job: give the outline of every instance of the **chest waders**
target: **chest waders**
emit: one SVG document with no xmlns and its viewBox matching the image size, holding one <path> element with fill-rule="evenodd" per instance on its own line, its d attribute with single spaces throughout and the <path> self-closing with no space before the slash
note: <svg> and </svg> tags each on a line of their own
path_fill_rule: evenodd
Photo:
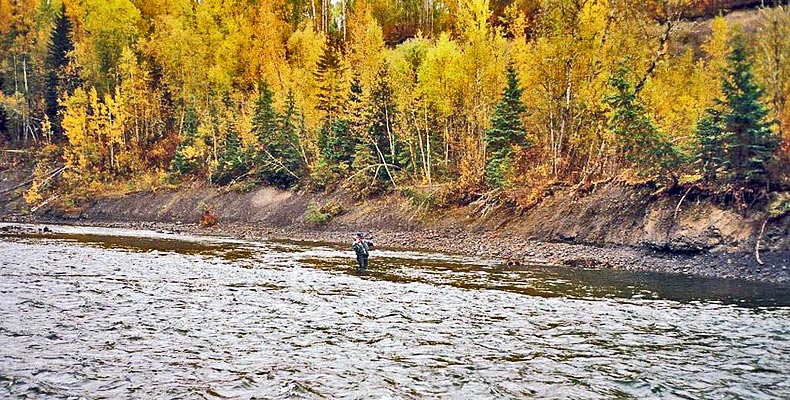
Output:
<svg viewBox="0 0 790 400">
<path fill-rule="evenodd" d="M 369 252 L 369 247 L 367 243 L 363 240 L 356 244 L 354 249 L 357 255 L 357 259 L 359 267 L 362 271 L 363 269 L 367 269 L 368 264 Z"/>
</svg>

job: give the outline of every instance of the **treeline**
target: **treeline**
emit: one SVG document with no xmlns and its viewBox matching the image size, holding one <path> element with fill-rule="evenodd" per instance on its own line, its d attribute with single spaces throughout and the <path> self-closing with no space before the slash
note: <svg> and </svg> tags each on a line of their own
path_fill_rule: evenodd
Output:
<svg viewBox="0 0 790 400">
<path fill-rule="evenodd" d="M 65 164 L 64 181 L 57 187 L 39 181 L 26 196 L 32 202 L 41 201 L 46 192 L 87 193 L 117 187 L 155 186 L 181 180 L 206 179 L 218 185 L 262 184 L 321 189 L 344 185 L 363 197 L 393 189 L 431 195 L 439 202 L 466 201 L 491 191 L 522 206 L 529 206 L 553 184 L 584 184 L 614 178 L 635 182 L 651 181 L 668 187 L 683 184 L 742 195 L 788 184 L 790 111 L 790 9 L 781 6 L 758 11 L 759 29 L 746 31 L 718 16 L 702 48 L 669 52 L 678 24 L 710 7 L 709 1 L 653 0 L 637 3 L 621 0 L 521 0 L 513 3 L 361 0 L 341 2 L 294 0 L 62 0 L 0 0 L 0 138 L 8 146 L 28 145 L 38 150 L 40 177 Z"/>
</svg>

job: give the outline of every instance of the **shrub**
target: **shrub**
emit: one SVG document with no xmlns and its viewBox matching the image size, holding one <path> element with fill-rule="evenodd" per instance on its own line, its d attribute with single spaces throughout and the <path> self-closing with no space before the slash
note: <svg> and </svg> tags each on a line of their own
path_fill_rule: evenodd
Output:
<svg viewBox="0 0 790 400">
<path fill-rule="evenodd" d="M 338 203 L 330 202 L 322 206 L 314 200 L 313 200 L 308 204 L 305 218 L 307 222 L 315 225 L 322 226 L 335 217 L 342 214 L 345 210 Z"/>
</svg>

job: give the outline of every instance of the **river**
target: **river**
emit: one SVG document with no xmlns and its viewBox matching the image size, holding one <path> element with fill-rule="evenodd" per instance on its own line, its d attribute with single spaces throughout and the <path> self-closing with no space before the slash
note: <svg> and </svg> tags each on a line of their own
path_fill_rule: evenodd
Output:
<svg viewBox="0 0 790 400">
<path fill-rule="evenodd" d="M 55 226 L 53 234 L 6 234 L 0 237 L 0 398 L 174 398 L 352 399 L 487 398 L 628 399 L 790 399 L 790 286 L 656 274 L 534 266 L 504 267 L 488 260 L 427 253 L 373 250 L 369 273 L 357 274 L 351 250 L 326 244 L 277 241 L 258 242 L 119 229 Z"/>
</svg>

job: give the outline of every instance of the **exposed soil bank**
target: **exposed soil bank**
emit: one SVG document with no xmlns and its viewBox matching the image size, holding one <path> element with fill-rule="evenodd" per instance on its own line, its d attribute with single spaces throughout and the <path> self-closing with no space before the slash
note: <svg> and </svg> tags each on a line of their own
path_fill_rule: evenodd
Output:
<svg viewBox="0 0 790 400">
<path fill-rule="evenodd" d="M 528 212 L 516 214 L 508 207 L 473 203 L 465 207 L 448 210 L 426 210 L 403 196 L 395 194 L 363 202 L 355 202 L 347 191 L 339 191 L 329 194 L 280 191 L 272 188 L 259 187 L 247 193 L 227 192 L 202 184 L 195 184 L 180 190 L 133 194 L 118 198 L 96 199 L 78 212 L 67 212 L 53 208 L 40 210 L 35 216 L 22 214 L 18 193 L 0 195 L 0 211 L 5 221 L 36 221 L 136 227 L 228 235 L 249 238 L 284 238 L 349 244 L 354 231 L 372 231 L 381 246 L 457 253 L 502 259 L 505 263 L 545 263 L 592 267 L 653 271 L 790 283 L 790 217 L 768 221 L 760 245 L 761 265 L 757 262 L 754 250 L 765 215 L 761 213 L 741 214 L 718 206 L 706 198 L 690 193 L 680 202 L 683 193 L 656 194 L 653 188 L 606 184 L 581 190 L 561 187 Z M 308 205 L 314 201 L 320 204 L 333 203 L 342 207 L 343 213 L 318 226 L 308 221 Z M 202 230 L 196 224 L 206 206 L 213 209 L 220 224 Z M 11 185 L 7 173 L 0 187 Z"/>
</svg>

